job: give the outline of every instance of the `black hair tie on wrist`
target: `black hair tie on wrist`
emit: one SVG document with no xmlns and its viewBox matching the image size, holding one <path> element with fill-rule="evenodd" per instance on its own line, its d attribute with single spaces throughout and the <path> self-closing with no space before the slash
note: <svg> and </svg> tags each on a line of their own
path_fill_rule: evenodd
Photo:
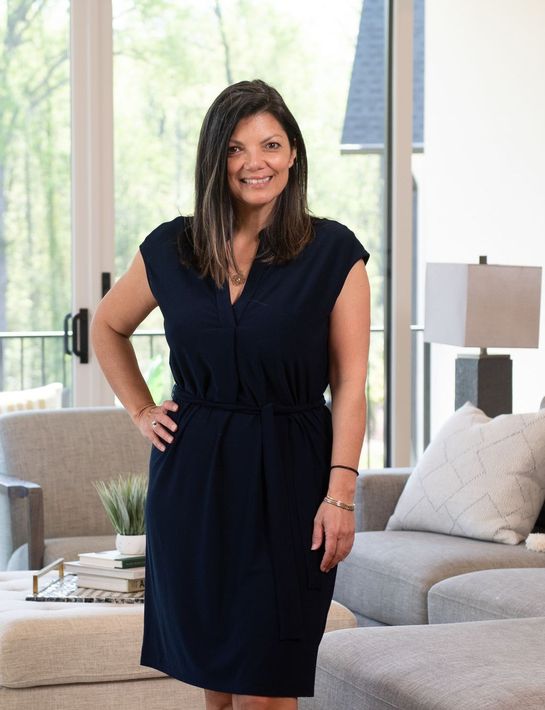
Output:
<svg viewBox="0 0 545 710">
<path fill-rule="evenodd" d="M 330 470 L 334 468 L 338 467 L 353 471 L 358 477 L 359 475 L 359 471 L 355 468 L 343 465 L 332 465 L 330 468 Z"/>
</svg>

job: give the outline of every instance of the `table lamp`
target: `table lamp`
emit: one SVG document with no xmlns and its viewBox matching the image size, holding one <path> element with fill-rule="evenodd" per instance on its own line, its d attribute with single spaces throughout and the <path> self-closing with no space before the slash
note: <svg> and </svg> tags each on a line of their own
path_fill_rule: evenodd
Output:
<svg viewBox="0 0 545 710">
<path fill-rule="evenodd" d="M 487 348 L 537 348 L 539 344 L 539 329 L 542 267 L 495 265 L 488 264 L 486 256 L 480 256 L 478 264 L 430 263 L 426 265 L 424 341 L 480 348 L 480 354 L 458 354 L 455 367 L 455 410 L 468 401 L 481 409 L 490 417 L 512 412 L 512 361 L 509 354 L 487 354 Z"/>
</svg>

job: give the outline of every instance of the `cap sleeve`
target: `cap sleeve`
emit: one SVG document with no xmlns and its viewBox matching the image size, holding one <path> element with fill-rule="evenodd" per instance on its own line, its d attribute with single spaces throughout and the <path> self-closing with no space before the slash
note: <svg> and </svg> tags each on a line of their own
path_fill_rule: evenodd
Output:
<svg viewBox="0 0 545 710">
<path fill-rule="evenodd" d="M 328 291 L 328 311 L 331 312 L 339 295 L 342 290 L 348 274 L 356 262 L 361 258 L 366 265 L 371 255 L 370 254 L 353 232 L 349 228 L 339 224 L 336 233 L 336 237 L 332 242 L 329 262 L 331 266 L 331 272 L 330 287 Z"/>
<path fill-rule="evenodd" d="M 138 246 L 143 259 L 150 289 L 160 307 L 162 300 L 162 292 L 168 279 L 168 270 L 176 261 L 176 251 L 177 233 L 181 227 L 182 217 L 178 217 L 171 221 L 162 223 L 150 232 Z"/>
</svg>

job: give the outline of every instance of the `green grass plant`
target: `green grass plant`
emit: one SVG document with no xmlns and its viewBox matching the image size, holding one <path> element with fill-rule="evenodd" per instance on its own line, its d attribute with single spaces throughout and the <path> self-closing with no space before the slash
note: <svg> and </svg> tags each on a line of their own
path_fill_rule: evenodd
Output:
<svg viewBox="0 0 545 710">
<path fill-rule="evenodd" d="M 140 535 L 145 534 L 145 503 L 147 491 L 147 476 L 140 474 L 130 474 L 107 481 L 93 481 L 93 485 L 97 491 L 116 533 L 123 535 Z"/>
</svg>

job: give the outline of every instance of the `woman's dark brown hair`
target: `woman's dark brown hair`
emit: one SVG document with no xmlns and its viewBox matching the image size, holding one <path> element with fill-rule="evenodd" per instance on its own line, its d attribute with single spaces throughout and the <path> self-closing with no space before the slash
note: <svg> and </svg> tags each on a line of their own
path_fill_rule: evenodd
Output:
<svg viewBox="0 0 545 710">
<path fill-rule="evenodd" d="M 259 258 L 268 263 L 279 263 L 293 259 L 314 238 L 313 218 L 310 214 L 307 203 L 307 159 L 305 146 L 299 126 L 278 91 L 260 79 L 250 81 L 241 81 L 225 88 L 216 98 L 206 113 L 200 132 L 196 158 L 194 215 L 185 220 L 185 227 L 178 239 L 179 252 L 182 263 L 193 265 L 203 277 L 209 274 L 220 288 L 228 277 L 228 257 L 230 253 L 230 240 L 237 226 L 227 176 L 227 162 L 229 141 L 239 121 L 244 118 L 264 112 L 272 114 L 282 126 L 288 137 L 290 146 L 297 149 L 296 159 L 289 171 L 288 183 L 277 199 L 269 224 L 259 232 L 260 241 Z"/>
</svg>

